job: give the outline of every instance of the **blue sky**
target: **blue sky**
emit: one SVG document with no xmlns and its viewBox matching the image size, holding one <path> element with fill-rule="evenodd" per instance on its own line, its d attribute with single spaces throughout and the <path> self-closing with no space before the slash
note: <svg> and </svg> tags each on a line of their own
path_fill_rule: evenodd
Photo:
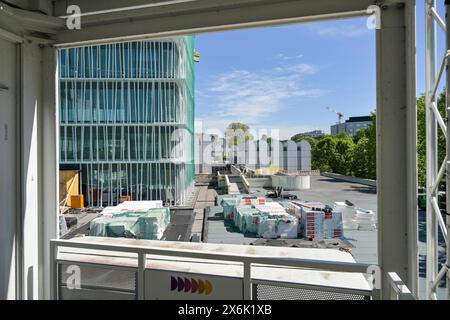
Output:
<svg viewBox="0 0 450 320">
<path fill-rule="evenodd" d="M 375 31 L 367 28 L 367 18 L 355 19 L 231 31 L 196 35 L 196 49 L 201 53 L 201 61 L 196 64 L 196 118 L 201 124 L 202 130 L 214 128 L 222 130 L 232 121 L 244 122 L 254 129 L 279 129 L 281 138 L 286 139 L 299 132 L 319 129 L 329 132 L 331 124 L 337 123 L 337 116 L 325 108 L 330 107 L 344 113 L 345 117 L 367 115 L 376 108 Z M 424 92 L 424 1 L 418 0 L 417 5 L 417 94 Z M 444 36 L 440 33 L 440 41 L 444 43 Z"/>
</svg>

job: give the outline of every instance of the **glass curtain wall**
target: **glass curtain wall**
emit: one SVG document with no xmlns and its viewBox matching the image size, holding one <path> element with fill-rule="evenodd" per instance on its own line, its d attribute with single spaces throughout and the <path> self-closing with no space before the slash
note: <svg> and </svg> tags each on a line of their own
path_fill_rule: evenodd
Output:
<svg viewBox="0 0 450 320">
<path fill-rule="evenodd" d="M 177 204 L 184 202 L 187 190 L 194 180 L 194 36 L 167 39 L 138 41 L 61 49 L 59 53 L 60 117 L 60 165 L 81 170 L 81 183 L 87 206 L 101 206 L 117 204 L 122 196 L 130 196 L 134 200 L 161 200 Z"/>
</svg>

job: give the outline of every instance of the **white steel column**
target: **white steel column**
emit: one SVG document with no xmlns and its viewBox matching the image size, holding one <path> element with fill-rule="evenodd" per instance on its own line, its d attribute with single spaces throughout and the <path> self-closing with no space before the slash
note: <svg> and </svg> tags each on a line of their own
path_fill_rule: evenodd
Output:
<svg viewBox="0 0 450 320">
<path fill-rule="evenodd" d="M 377 163 L 378 223 L 378 254 L 379 264 L 383 272 L 382 295 L 384 299 L 389 299 L 389 284 L 386 276 L 388 272 L 396 272 L 412 291 L 416 294 L 417 278 L 417 208 L 416 203 L 417 185 L 416 146 L 414 138 L 416 134 L 415 81 L 415 66 L 414 62 L 415 52 L 414 27 L 415 1 L 411 1 L 404 3 L 393 3 L 389 5 L 383 5 L 381 9 L 381 27 L 377 32 Z"/>
<path fill-rule="evenodd" d="M 59 160 L 59 104 L 57 101 L 59 86 L 57 82 L 57 51 L 53 46 L 47 45 L 41 49 L 42 55 L 42 92 L 41 105 L 39 115 L 40 130 L 39 179 L 39 250 L 39 298 L 49 299 L 50 297 L 50 260 L 49 241 L 59 237 L 59 219 L 58 215 L 59 209 L 58 205 L 59 193 L 59 170 L 58 166 Z M 53 141 L 57 143 L 50 143 Z"/>
</svg>

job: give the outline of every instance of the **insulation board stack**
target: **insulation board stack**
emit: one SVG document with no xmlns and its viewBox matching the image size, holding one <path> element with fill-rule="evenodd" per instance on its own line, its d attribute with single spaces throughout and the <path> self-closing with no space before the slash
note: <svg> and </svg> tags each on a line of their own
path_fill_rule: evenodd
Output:
<svg viewBox="0 0 450 320">
<path fill-rule="evenodd" d="M 250 206 L 258 204 L 265 204 L 266 202 L 264 197 L 233 195 L 235 196 L 224 197 L 220 200 L 220 204 L 223 208 L 223 214 L 225 220 L 230 220 L 234 221 L 234 210 L 236 206 Z"/>
<path fill-rule="evenodd" d="M 237 196 L 233 196 L 235 197 L 225 197 L 221 199 L 220 204 L 222 206 L 223 210 L 223 214 L 224 220 L 234 220 L 234 208 L 240 203 L 241 197 Z"/>
<path fill-rule="evenodd" d="M 345 230 L 358 230 L 358 224 L 356 221 L 356 210 L 354 206 L 349 206 L 344 202 L 334 202 L 334 210 L 341 212 L 342 212 L 343 228 Z"/>
<path fill-rule="evenodd" d="M 154 201 L 127 201 L 123 202 L 116 206 L 105 207 L 101 212 L 100 215 L 104 217 L 111 217 L 116 214 L 130 212 L 146 212 L 150 209 L 155 208 L 163 208 L 163 204 L 161 200 L 156 200 Z"/>
<path fill-rule="evenodd" d="M 238 230 L 244 234 L 249 233 L 257 233 L 260 216 L 260 212 L 256 209 L 249 206 L 236 206 L 234 210 L 235 214 L 234 215 L 234 224 L 238 229 Z"/>
<path fill-rule="evenodd" d="M 295 217 L 287 213 L 283 207 L 279 203 L 275 202 L 269 202 L 264 205 L 255 205 L 254 207 L 259 210 L 261 214 L 258 227 L 258 236 L 271 239 L 276 238 L 288 238 L 290 239 L 298 237 L 298 219 Z"/>
<path fill-rule="evenodd" d="M 332 210 L 321 203 L 317 202 L 294 202 L 294 205 L 300 206 L 301 216 L 301 222 L 302 236 L 305 238 L 318 240 L 323 239 L 341 238 L 343 235 L 342 213 L 337 211 Z"/>
<path fill-rule="evenodd" d="M 350 205 L 345 202 L 334 202 L 334 210 L 342 212 L 343 226 L 343 230 L 376 230 L 376 217 L 375 213 L 371 210 L 367 210 Z"/>
<path fill-rule="evenodd" d="M 297 230 L 298 234 L 301 234 L 302 232 L 302 220 L 303 222 L 302 215 L 302 210 L 301 206 L 292 202 L 287 206 L 287 212 L 291 214 L 292 216 L 296 217 L 298 221 L 298 225 Z"/>
<path fill-rule="evenodd" d="M 105 208 L 105 213 L 91 221 L 90 226 L 90 235 L 104 237 L 119 237 L 154 240 L 161 238 L 170 221 L 170 212 L 169 208 L 148 208 L 156 204 L 143 203 L 139 204 L 135 203 L 131 204 L 129 203 L 121 208 L 113 207 L 109 207 Z"/>
</svg>

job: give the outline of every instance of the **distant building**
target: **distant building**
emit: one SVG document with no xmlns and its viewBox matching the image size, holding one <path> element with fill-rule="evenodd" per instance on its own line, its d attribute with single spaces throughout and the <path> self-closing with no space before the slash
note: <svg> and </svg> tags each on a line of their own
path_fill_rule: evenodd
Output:
<svg viewBox="0 0 450 320">
<path fill-rule="evenodd" d="M 319 138 L 323 137 L 325 135 L 324 131 L 320 130 L 313 130 L 308 132 L 300 133 L 297 135 L 304 136 L 305 136 L 318 139 Z"/>
<path fill-rule="evenodd" d="M 370 116 L 358 116 L 356 117 L 351 117 L 343 123 L 337 124 L 331 126 L 331 134 L 334 135 L 346 132 L 350 137 L 352 137 L 360 130 L 366 128 L 372 124 L 372 117 Z"/>
</svg>

